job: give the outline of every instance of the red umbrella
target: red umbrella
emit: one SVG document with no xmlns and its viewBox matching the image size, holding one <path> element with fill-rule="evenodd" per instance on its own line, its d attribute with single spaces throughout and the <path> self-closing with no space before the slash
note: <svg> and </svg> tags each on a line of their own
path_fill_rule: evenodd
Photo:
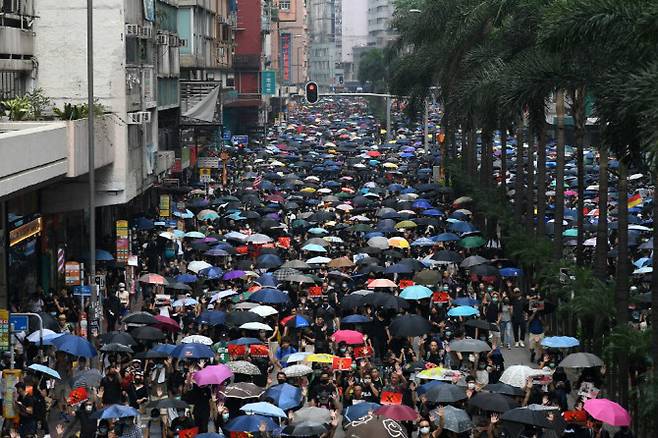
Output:
<svg viewBox="0 0 658 438">
<path fill-rule="evenodd" d="M 156 315 L 155 318 L 158 322 L 154 325 L 164 331 L 176 332 L 180 330 L 179 324 L 173 319 L 169 317 L 162 315 Z"/>
<path fill-rule="evenodd" d="M 353 345 L 357 345 L 364 344 L 364 335 L 358 331 L 350 330 L 339 330 L 332 335 L 332 340 L 337 343 L 342 342 Z"/>
<path fill-rule="evenodd" d="M 152 273 L 149 273 L 142 275 L 139 279 L 140 282 L 159 285 L 168 285 L 168 281 L 162 276 L 158 274 Z"/>
<path fill-rule="evenodd" d="M 397 421 L 415 421 L 419 415 L 417 411 L 405 405 L 385 405 L 377 409 L 374 413 Z"/>
<path fill-rule="evenodd" d="M 373 158 L 375 158 L 381 156 L 381 154 L 380 152 L 375 150 L 372 150 L 367 152 L 367 155 Z"/>
</svg>

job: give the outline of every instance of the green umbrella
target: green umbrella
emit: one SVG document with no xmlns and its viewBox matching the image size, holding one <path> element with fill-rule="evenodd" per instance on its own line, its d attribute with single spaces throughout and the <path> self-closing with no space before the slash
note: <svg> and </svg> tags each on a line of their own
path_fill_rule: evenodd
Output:
<svg viewBox="0 0 658 438">
<path fill-rule="evenodd" d="M 414 222 L 410 220 L 403 220 L 405 221 L 398 222 L 395 226 L 396 229 L 401 229 L 416 228 L 417 226 L 418 225 Z"/>
<path fill-rule="evenodd" d="M 469 236 L 464 238 L 459 241 L 459 245 L 464 248 L 475 248 L 483 246 L 486 242 L 486 240 L 480 236 Z"/>
<path fill-rule="evenodd" d="M 578 231 L 576 228 L 572 228 L 564 231 L 563 234 L 564 237 L 577 237 L 578 235 Z"/>
</svg>

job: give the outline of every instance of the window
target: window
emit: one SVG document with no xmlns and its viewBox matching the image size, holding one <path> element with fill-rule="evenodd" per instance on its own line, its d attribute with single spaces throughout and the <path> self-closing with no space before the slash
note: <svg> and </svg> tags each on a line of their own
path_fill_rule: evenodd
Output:
<svg viewBox="0 0 658 438">
<path fill-rule="evenodd" d="M 282 10 L 286 10 L 286 11 L 290 10 L 291 5 L 291 1 L 289 0 L 280 0 L 279 4 L 279 8 Z"/>
</svg>

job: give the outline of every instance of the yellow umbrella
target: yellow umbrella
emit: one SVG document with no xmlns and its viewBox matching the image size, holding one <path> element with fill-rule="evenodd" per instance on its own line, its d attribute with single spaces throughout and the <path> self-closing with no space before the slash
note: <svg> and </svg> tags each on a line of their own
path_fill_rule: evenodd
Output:
<svg viewBox="0 0 658 438">
<path fill-rule="evenodd" d="M 433 368 L 426 369 L 417 374 L 417 378 L 418 377 L 422 379 L 437 380 L 441 380 L 446 378 L 446 369 L 442 367 L 435 367 Z"/>
<path fill-rule="evenodd" d="M 307 356 L 305 360 L 309 362 L 326 363 L 333 363 L 334 358 L 338 357 L 330 354 L 319 353 L 317 354 L 312 354 L 308 356 Z"/>
<path fill-rule="evenodd" d="M 389 239 L 388 238 L 388 242 L 391 247 L 394 247 L 402 249 L 410 248 L 410 246 L 409 242 L 405 239 L 401 237 L 394 237 Z"/>
<path fill-rule="evenodd" d="M 316 189 L 312 187 L 304 187 L 304 188 L 300 190 L 300 192 L 309 193 L 315 193 L 316 191 Z"/>
<path fill-rule="evenodd" d="M 388 162 L 387 162 L 383 164 L 383 167 L 387 168 L 396 169 L 398 168 L 398 165 L 394 163 Z"/>
<path fill-rule="evenodd" d="M 405 221 L 398 222 L 395 226 L 396 229 L 401 229 L 416 228 L 417 226 L 418 225 L 414 222 L 410 220 L 403 220 Z"/>
</svg>

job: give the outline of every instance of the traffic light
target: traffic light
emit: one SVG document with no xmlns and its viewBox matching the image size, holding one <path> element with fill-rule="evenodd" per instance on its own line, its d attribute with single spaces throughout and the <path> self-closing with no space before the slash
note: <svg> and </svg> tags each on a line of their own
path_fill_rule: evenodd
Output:
<svg viewBox="0 0 658 438">
<path fill-rule="evenodd" d="M 305 97 L 307 102 L 311 104 L 314 104 L 318 102 L 319 98 L 318 91 L 318 87 L 316 82 L 309 82 L 306 84 L 305 91 Z"/>
</svg>

